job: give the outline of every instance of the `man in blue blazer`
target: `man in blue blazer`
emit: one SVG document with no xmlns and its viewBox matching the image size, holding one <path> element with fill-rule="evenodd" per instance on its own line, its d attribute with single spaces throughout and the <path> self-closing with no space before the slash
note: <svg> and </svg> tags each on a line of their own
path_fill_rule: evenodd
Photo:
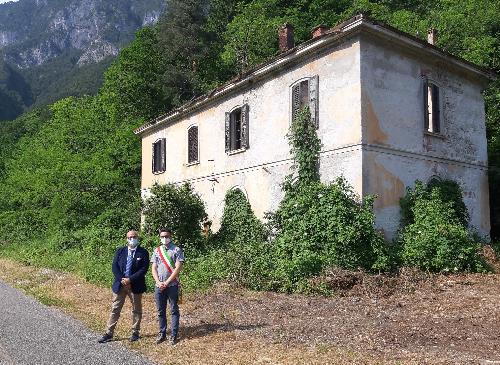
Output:
<svg viewBox="0 0 500 365">
<path fill-rule="evenodd" d="M 130 300 L 132 305 L 132 334 L 129 341 L 136 341 L 139 339 L 140 325 L 142 317 L 142 294 L 146 291 L 145 276 L 149 266 L 149 253 L 143 248 L 138 246 L 139 242 L 138 233 L 132 230 L 127 233 L 127 246 L 118 248 L 115 254 L 112 265 L 112 269 L 114 276 L 114 281 L 112 287 L 113 292 L 112 309 L 107 325 L 107 332 L 97 341 L 101 343 L 109 342 L 112 338 L 123 306 L 127 296 Z"/>
</svg>

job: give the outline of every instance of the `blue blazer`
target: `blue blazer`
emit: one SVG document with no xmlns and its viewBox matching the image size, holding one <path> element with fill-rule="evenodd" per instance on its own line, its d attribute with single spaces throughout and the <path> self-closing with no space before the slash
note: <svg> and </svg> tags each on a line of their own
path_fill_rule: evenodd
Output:
<svg viewBox="0 0 500 365">
<path fill-rule="evenodd" d="M 146 292 L 145 275 L 149 267 L 149 255 L 147 250 L 139 246 L 137 246 L 129 277 L 131 284 L 132 292 L 137 294 Z M 122 285 L 121 281 L 125 276 L 126 265 L 128 253 L 128 246 L 118 248 L 115 254 L 112 265 L 112 269 L 114 276 L 114 281 L 112 287 L 114 293 L 118 294 Z"/>
</svg>

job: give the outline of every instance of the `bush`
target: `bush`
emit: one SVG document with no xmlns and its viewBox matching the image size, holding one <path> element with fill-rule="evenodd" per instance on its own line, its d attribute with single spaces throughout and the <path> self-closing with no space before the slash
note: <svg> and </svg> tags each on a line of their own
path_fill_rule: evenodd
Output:
<svg viewBox="0 0 500 365">
<path fill-rule="evenodd" d="M 151 197 L 145 200 L 143 208 L 143 212 L 145 217 L 144 230 L 147 235 L 157 236 L 159 229 L 164 227 L 172 230 L 175 242 L 187 252 L 193 254 L 201 250 L 204 242 L 201 232 L 201 226 L 206 217 L 204 204 L 199 195 L 195 193 L 189 184 L 185 184 L 179 187 L 171 184 L 161 185 L 155 184 L 151 190 Z"/>
<path fill-rule="evenodd" d="M 238 189 L 232 189 L 226 193 L 225 200 L 225 204 L 223 214 L 221 221 L 221 226 L 214 239 L 223 244 L 235 243 L 242 244 L 248 244 L 254 242 L 259 242 L 265 240 L 264 228 L 263 224 L 256 218 L 246 197 L 242 191 Z"/>
<path fill-rule="evenodd" d="M 274 279 L 283 284 L 283 289 L 287 291 L 294 290 L 299 282 L 309 276 L 317 274 L 325 267 L 334 266 L 349 269 L 363 268 L 368 269 L 385 269 L 387 258 L 383 256 L 385 243 L 382 236 L 376 230 L 374 224 L 374 215 L 372 209 L 373 197 L 366 197 L 363 202 L 359 202 L 357 196 L 344 178 L 339 178 L 334 183 L 327 185 L 319 182 L 301 186 L 297 189 L 288 192 L 276 213 L 270 215 L 270 229 L 276 234 L 275 247 L 277 259 Z"/>
<path fill-rule="evenodd" d="M 421 269 L 434 272 L 477 271 L 482 271 L 485 267 L 478 253 L 481 246 L 464 225 L 464 211 L 461 207 L 463 203 L 448 199 L 439 186 L 424 188 L 421 183 L 417 183 L 414 190 L 409 189 L 409 195 L 401 201 L 412 201 L 410 206 L 412 222 L 403 228 L 400 238 L 402 246 L 402 261 L 404 265 L 417 267 Z"/>
<path fill-rule="evenodd" d="M 268 264 L 264 249 L 266 236 L 264 226 L 254 214 L 246 197 L 240 189 L 234 189 L 227 192 L 225 199 L 225 203 L 224 210 L 219 231 L 213 236 L 213 241 L 216 246 L 222 248 L 219 252 L 225 259 L 218 262 L 223 266 L 218 269 L 220 274 L 219 278 L 223 277 L 237 284 L 254 289 L 261 289 L 266 287 L 266 279 L 269 269 L 263 269 Z"/>
<path fill-rule="evenodd" d="M 465 227 L 467 227 L 469 220 L 469 216 L 468 211 L 462 197 L 462 190 L 458 184 L 452 180 L 444 180 L 432 179 L 426 186 L 420 181 L 416 180 L 414 190 L 408 187 L 406 195 L 400 199 L 401 213 L 401 228 L 413 223 L 415 222 L 413 208 L 417 200 L 426 199 L 433 189 L 439 197 L 441 201 L 450 203 L 453 210 L 453 216 Z"/>
<path fill-rule="evenodd" d="M 185 265 L 181 275 L 183 288 L 189 291 L 205 290 L 211 287 L 216 282 L 227 278 L 229 274 L 227 263 L 228 262 L 226 250 L 216 249 L 205 253 L 204 255 L 190 259 L 187 265 Z"/>
</svg>

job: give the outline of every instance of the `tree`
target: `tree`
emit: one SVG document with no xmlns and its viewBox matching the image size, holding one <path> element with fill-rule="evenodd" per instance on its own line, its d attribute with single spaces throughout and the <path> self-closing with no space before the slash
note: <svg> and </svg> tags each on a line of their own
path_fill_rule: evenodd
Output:
<svg viewBox="0 0 500 365">
<path fill-rule="evenodd" d="M 205 206 L 199 195 L 194 192 L 190 185 L 186 184 L 178 187 L 171 184 L 154 185 L 151 190 L 151 196 L 144 201 L 143 209 L 143 213 L 145 217 L 144 228 L 145 232 L 150 235 L 157 235 L 160 228 L 168 228 L 172 230 L 178 245 L 192 254 L 201 248 L 202 239 L 201 234 L 201 228 L 202 224 L 206 219 Z"/>
</svg>

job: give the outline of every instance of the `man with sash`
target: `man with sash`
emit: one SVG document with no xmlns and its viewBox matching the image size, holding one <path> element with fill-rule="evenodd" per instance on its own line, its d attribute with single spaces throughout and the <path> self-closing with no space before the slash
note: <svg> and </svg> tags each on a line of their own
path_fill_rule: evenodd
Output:
<svg viewBox="0 0 500 365">
<path fill-rule="evenodd" d="M 163 228 L 160 232 L 160 246 L 155 249 L 151 258 L 152 266 L 152 274 L 156 284 L 155 291 L 155 299 L 157 308 L 159 324 L 159 332 L 156 341 L 157 345 L 166 339 L 167 320 L 166 317 L 166 310 L 167 302 L 169 303 L 171 318 L 171 335 L 168 342 L 172 345 L 176 344 L 179 327 L 180 314 L 178 305 L 179 293 L 179 275 L 184 259 L 184 255 L 182 249 L 175 245 L 171 239 L 172 231 Z"/>
<path fill-rule="evenodd" d="M 103 343 L 111 341 L 116 326 L 123 306 L 127 297 L 130 299 L 132 306 L 132 317 L 133 321 L 130 341 L 137 341 L 139 337 L 140 326 L 142 317 L 142 295 L 146 290 L 145 276 L 149 266 L 149 255 L 147 250 L 139 246 L 139 237 L 136 231 L 132 230 L 127 233 L 127 245 L 119 248 L 116 250 L 112 266 L 112 271 L 114 275 L 114 281 L 112 287 L 113 293 L 112 308 L 107 325 L 107 332 L 99 339 L 98 343 Z"/>
</svg>

